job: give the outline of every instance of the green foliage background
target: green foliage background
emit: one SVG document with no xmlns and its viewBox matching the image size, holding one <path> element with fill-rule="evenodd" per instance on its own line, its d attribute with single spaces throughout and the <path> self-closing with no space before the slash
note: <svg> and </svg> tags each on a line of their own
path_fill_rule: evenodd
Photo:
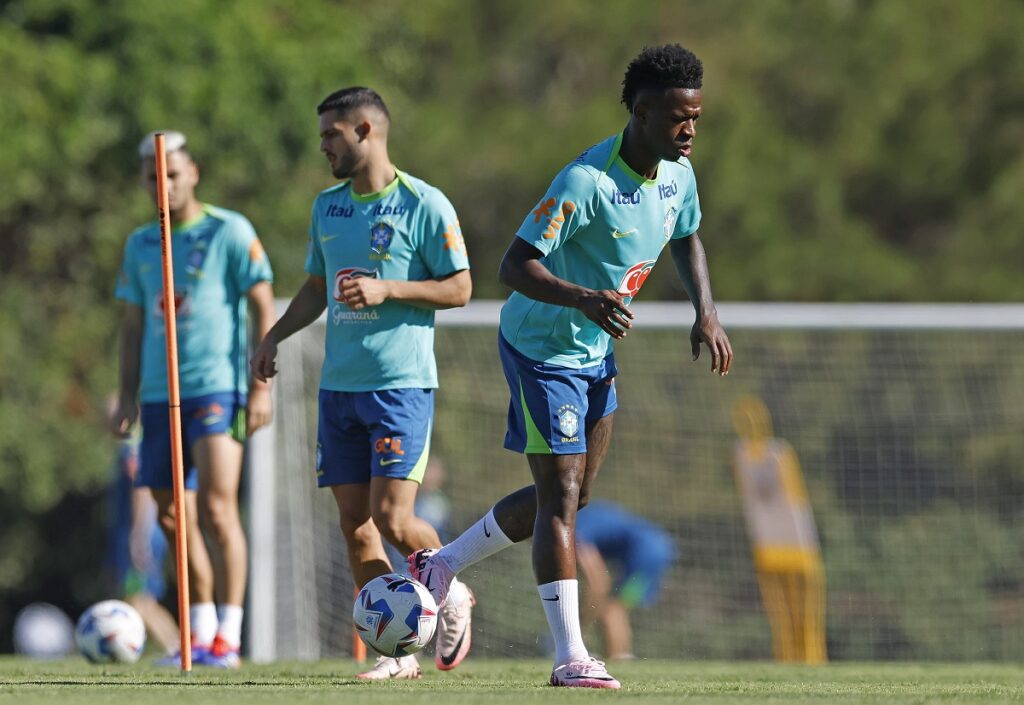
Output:
<svg viewBox="0 0 1024 705">
<path fill-rule="evenodd" d="M 289 296 L 301 282 L 307 215 L 313 195 L 332 181 L 317 147 L 315 104 L 328 92 L 345 84 L 371 84 L 384 95 L 395 116 L 391 156 L 401 167 L 443 188 L 459 211 L 472 259 L 477 297 L 503 296 L 493 274 L 510 235 L 558 168 L 584 148 L 621 128 L 627 116 L 618 100 L 623 67 L 642 45 L 678 40 L 698 52 L 705 64 L 704 116 L 694 157 L 705 216 L 702 228 L 719 300 L 1020 301 L 1024 295 L 1024 199 L 1019 198 L 1024 177 L 1024 5 L 1014 0 L 805 0 L 691 2 L 515 1 L 352 2 L 264 0 L 0 0 L 0 647 L 14 609 L 30 599 L 51 599 L 69 607 L 99 596 L 100 511 L 93 500 L 108 478 L 112 447 L 99 422 L 102 397 L 115 387 L 115 307 L 111 292 L 125 236 L 154 211 L 136 185 L 134 148 L 143 133 L 160 127 L 184 130 L 203 169 L 202 198 L 244 212 L 254 222 L 275 265 L 278 293 Z M 646 285 L 645 298 L 681 298 L 671 267 L 661 267 Z"/>
</svg>

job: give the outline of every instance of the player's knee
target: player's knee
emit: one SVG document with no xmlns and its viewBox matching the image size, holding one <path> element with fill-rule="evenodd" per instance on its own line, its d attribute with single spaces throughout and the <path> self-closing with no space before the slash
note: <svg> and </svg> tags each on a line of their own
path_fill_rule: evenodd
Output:
<svg viewBox="0 0 1024 705">
<path fill-rule="evenodd" d="M 213 494 L 207 494 L 201 498 L 200 506 L 204 521 L 216 535 L 222 536 L 236 529 L 239 524 L 237 505 L 231 498 Z"/>
<path fill-rule="evenodd" d="M 588 489 L 581 488 L 578 494 L 577 509 L 583 509 L 589 502 L 590 494 Z"/>
<path fill-rule="evenodd" d="M 398 511 L 393 508 L 378 508 L 373 511 L 373 521 L 380 532 L 387 541 L 392 544 L 401 543 L 406 532 L 406 525 L 409 517 L 407 512 L 402 511 Z"/>
<path fill-rule="evenodd" d="M 158 511 L 158 521 L 161 528 L 166 535 L 173 535 L 176 529 L 176 524 L 173 504 Z"/>
<path fill-rule="evenodd" d="M 353 517 L 346 515 L 342 515 L 340 521 L 342 533 L 350 546 L 355 545 L 363 545 L 371 543 L 377 535 L 377 531 L 373 524 L 368 518 L 362 517 Z"/>
</svg>

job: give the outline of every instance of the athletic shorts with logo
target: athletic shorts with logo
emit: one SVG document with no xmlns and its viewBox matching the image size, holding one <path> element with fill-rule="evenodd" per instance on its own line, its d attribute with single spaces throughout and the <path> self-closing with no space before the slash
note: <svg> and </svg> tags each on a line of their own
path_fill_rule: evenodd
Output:
<svg viewBox="0 0 1024 705">
<path fill-rule="evenodd" d="M 587 452 L 586 430 L 591 424 L 613 412 L 617 407 L 614 379 L 618 373 L 613 354 L 609 354 L 596 365 L 577 369 L 537 361 L 526 357 L 513 348 L 499 331 L 498 340 L 499 354 L 510 391 L 508 427 L 503 447 L 521 453 L 560 454 L 578 454 Z"/>
<path fill-rule="evenodd" d="M 203 437 L 227 433 L 241 442 L 245 437 L 247 395 L 232 392 L 203 395 L 181 401 L 180 413 L 182 430 L 183 464 L 186 473 L 185 488 L 192 491 L 198 489 L 198 475 L 191 456 L 191 447 Z M 172 489 L 172 474 L 170 426 L 167 402 L 145 403 L 141 408 L 141 420 L 143 431 L 139 474 L 135 484 L 140 487 L 149 487 L 153 489 Z"/>
<path fill-rule="evenodd" d="M 372 477 L 405 479 L 421 483 L 428 458 L 434 408 L 434 390 L 421 387 L 360 392 L 346 392 L 321 389 L 319 393 L 319 421 L 316 466 L 318 486 L 324 487 L 336 485 L 369 483 Z"/>
</svg>

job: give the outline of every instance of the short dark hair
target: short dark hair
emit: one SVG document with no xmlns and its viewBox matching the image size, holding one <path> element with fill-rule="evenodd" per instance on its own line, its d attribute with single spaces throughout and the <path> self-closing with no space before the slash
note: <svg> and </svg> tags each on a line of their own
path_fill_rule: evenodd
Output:
<svg viewBox="0 0 1024 705">
<path fill-rule="evenodd" d="M 621 101 L 631 113 L 638 93 L 645 89 L 663 90 L 673 88 L 698 89 L 702 88 L 703 69 L 702 62 L 690 51 L 678 44 L 668 44 L 654 47 L 645 47 L 639 55 L 630 62 L 624 75 Z"/>
<path fill-rule="evenodd" d="M 381 96 L 371 88 L 356 86 L 337 90 L 326 97 L 317 107 L 317 114 L 321 115 L 330 110 L 335 110 L 342 114 L 361 107 L 372 107 L 380 111 L 390 122 L 390 114 Z"/>
</svg>

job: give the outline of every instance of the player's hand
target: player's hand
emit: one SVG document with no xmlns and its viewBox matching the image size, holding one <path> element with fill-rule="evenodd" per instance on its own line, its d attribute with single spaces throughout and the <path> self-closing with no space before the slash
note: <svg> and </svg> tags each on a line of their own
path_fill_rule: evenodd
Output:
<svg viewBox="0 0 1024 705">
<path fill-rule="evenodd" d="M 723 377 L 729 373 L 733 359 L 733 352 L 728 337 L 718 320 L 717 313 L 712 313 L 695 322 L 690 335 L 691 346 L 694 362 L 700 357 L 700 346 L 702 342 L 708 347 L 712 357 L 712 364 L 711 371 Z"/>
<path fill-rule="evenodd" d="M 257 430 L 269 424 L 272 419 L 272 402 L 270 389 L 267 385 L 256 383 L 250 389 L 247 403 L 246 426 L 246 433 L 249 437 Z"/>
<path fill-rule="evenodd" d="M 389 281 L 367 277 L 345 279 L 341 284 L 341 294 L 344 301 L 350 309 L 357 310 L 378 305 L 384 302 L 389 296 Z"/>
<path fill-rule="evenodd" d="M 625 337 L 627 330 L 631 328 L 634 315 L 626 306 L 623 296 L 612 290 L 591 291 L 582 297 L 577 307 L 587 318 L 595 323 L 614 339 L 621 339 Z"/>
<path fill-rule="evenodd" d="M 108 424 L 111 431 L 114 435 L 120 438 L 126 438 L 130 436 L 131 429 L 138 417 L 139 413 L 139 408 L 137 402 L 121 400 L 118 405 L 117 409 L 111 414 L 108 420 Z"/>
<path fill-rule="evenodd" d="M 267 336 L 258 346 L 250 362 L 253 378 L 261 382 L 265 382 L 277 374 L 275 362 L 277 353 L 277 344 Z"/>
</svg>

